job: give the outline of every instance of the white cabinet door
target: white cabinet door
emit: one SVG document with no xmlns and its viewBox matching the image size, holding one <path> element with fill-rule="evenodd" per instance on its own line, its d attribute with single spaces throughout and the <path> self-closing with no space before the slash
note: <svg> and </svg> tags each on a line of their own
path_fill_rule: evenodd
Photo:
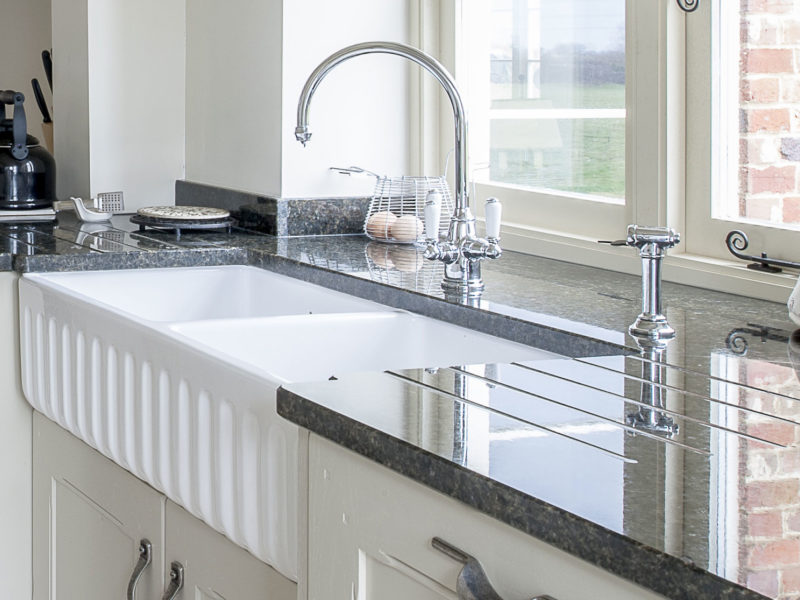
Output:
<svg viewBox="0 0 800 600">
<path fill-rule="evenodd" d="M 166 554 L 168 565 L 177 560 L 184 568 L 184 587 L 179 598 L 197 600 L 296 600 L 297 585 L 190 514 L 179 506 L 168 500 L 166 522 Z"/>
<path fill-rule="evenodd" d="M 0 471 L 3 479 L 0 488 L 0 536 L 4 542 L 0 546 L 0 599 L 30 600 L 32 587 L 31 562 L 31 535 L 32 409 L 23 396 L 20 378 L 19 322 L 18 313 L 18 273 L 4 272 L 0 274 L 0 340 L 0 381 L 2 385 L 0 396 Z"/>
<path fill-rule="evenodd" d="M 151 542 L 152 560 L 141 576 L 136 591 L 136 600 L 160 598 L 164 580 L 163 529 L 165 500 L 163 496 L 37 412 L 34 417 L 34 540 L 33 544 L 34 600 L 124 600 L 131 575 L 138 560 L 140 540 L 146 538 Z"/>
<path fill-rule="evenodd" d="M 455 586 L 461 564 L 431 546 L 432 537 L 439 537 L 479 560 L 500 596 L 507 600 L 526 600 L 546 593 L 559 600 L 586 600 L 598 598 L 621 600 L 658 600 L 662 597 L 570 555 L 324 439 L 311 434 L 309 452 L 308 600 L 406 600 L 410 598 L 425 600 L 456 599 Z"/>
</svg>

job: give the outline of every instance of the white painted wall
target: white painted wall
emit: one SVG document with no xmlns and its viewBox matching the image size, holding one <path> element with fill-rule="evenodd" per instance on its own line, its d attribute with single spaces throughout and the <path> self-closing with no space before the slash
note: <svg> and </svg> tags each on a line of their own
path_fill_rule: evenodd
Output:
<svg viewBox="0 0 800 600">
<path fill-rule="evenodd" d="M 51 48 L 50 11 L 50 0 L 25 0 L 2 3 L 2 15 L 0 19 L 0 54 L 3 58 L 0 62 L 0 89 L 6 90 L 10 89 L 21 92 L 26 96 L 25 106 L 28 119 L 28 132 L 42 140 L 41 127 L 42 116 L 35 101 L 30 80 L 35 77 L 40 81 L 46 100 L 50 102 L 50 95 L 41 61 L 41 51 Z"/>
<path fill-rule="evenodd" d="M 90 196 L 102 192 L 123 190 L 127 209 L 156 204 L 171 204 L 174 200 L 174 181 L 184 175 L 185 101 L 185 0 L 139 0 L 132 2 L 101 0 L 58 0 L 53 4 L 54 112 L 54 130 L 58 176 L 58 195 L 62 199 L 70 195 Z"/>
<path fill-rule="evenodd" d="M 186 178 L 196 182 L 272 195 L 280 195 L 281 133 L 281 86 L 282 0 L 190 0 L 187 4 L 186 113 Z"/>
<path fill-rule="evenodd" d="M 282 196 L 287 197 L 337 196 L 372 193 L 375 179 L 354 179 L 330 172 L 328 167 L 356 165 L 382 174 L 395 175 L 409 174 L 409 75 L 417 66 L 399 57 L 383 55 L 357 57 L 339 66 L 326 77 L 313 98 L 309 118 L 312 139 L 305 148 L 294 139 L 297 101 L 306 79 L 322 60 L 342 47 L 359 42 L 378 40 L 404 42 L 409 40 L 409 0 L 341 0 L 333 3 L 325 0 L 284 0 L 282 152 Z"/>
<path fill-rule="evenodd" d="M 88 73 L 89 69 L 88 48 L 88 5 L 86 0 L 56 0 L 52 7 L 53 80 L 53 92 L 58 101 L 53 104 L 54 137 L 57 180 L 56 193 L 62 199 L 72 195 L 88 197 L 90 189 L 90 178 Z"/>
<path fill-rule="evenodd" d="M 408 167 L 408 125 L 409 65 L 400 58 L 387 56 L 358 58 L 332 72 L 318 90 L 310 115 L 314 138 L 305 150 L 294 138 L 297 100 L 304 81 L 322 59 L 345 45 L 376 39 L 408 41 L 409 0 L 274 0 L 258 2 L 251 0 L 193 0 L 187 6 L 187 80 L 186 175 L 189 180 L 252 192 L 287 197 L 369 195 L 375 186 L 373 178 L 353 179 L 329 172 L 329 166 L 357 165 L 386 174 L 406 174 Z"/>
<path fill-rule="evenodd" d="M 131 1 L 88 0 L 89 9 L 88 46 L 89 61 L 90 151 L 91 194 L 120 190 L 125 192 L 126 209 L 174 203 L 174 182 L 184 175 L 185 101 L 185 42 L 186 0 L 141 0 Z"/>
</svg>

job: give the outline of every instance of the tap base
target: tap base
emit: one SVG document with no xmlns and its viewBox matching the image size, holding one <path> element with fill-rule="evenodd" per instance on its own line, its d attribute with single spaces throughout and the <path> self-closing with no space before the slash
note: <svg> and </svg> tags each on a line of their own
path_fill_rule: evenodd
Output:
<svg viewBox="0 0 800 600">
<path fill-rule="evenodd" d="M 658 315 L 654 317 L 642 314 L 637 319 L 628 329 L 629 334 L 636 338 L 643 338 L 651 340 L 665 340 L 674 338 L 676 334 L 675 330 L 669 325 L 665 317 Z"/>
<path fill-rule="evenodd" d="M 655 409 L 649 409 L 627 414 L 626 421 L 629 426 L 635 429 L 671 437 L 677 435 L 680 429 L 678 424 L 676 424 L 672 418 Z"/>
<path fill-rule="evenodd" d="M 445 263 L 444 272 L 444 277 L 441 284 L 446 296 L 451 297 L 457 296 L 463 298 L 473 298 L 481 295 L 485 287 L 481 274 L 480 261 L 467 259 L 463 257 L 451 263 Z"/>
</svg>

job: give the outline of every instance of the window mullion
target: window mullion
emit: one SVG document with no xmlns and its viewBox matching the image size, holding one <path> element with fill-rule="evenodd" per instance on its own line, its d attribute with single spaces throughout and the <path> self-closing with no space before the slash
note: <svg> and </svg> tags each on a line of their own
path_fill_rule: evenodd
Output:
<svg viewBox="0 0 800 600">
<path fill-rule="evenodd" d="M 683 78 L 683 24 L 682 15 L 672 0 L 627 0 L 627 42 L 629 50 L 627 54 L 627 168 L 626 203 L 630 222 L 651 225 L 669 225 L 680 228 L 683 222 L 682 211 L 674 208 L 683 205 L 683 117 L 684 113 Z"/>
</svg>

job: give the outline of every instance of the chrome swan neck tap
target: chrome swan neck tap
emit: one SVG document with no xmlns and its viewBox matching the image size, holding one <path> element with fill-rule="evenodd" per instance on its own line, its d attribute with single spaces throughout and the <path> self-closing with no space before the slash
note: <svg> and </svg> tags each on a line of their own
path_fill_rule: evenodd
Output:
<svg viewBox="0 0 800 600">
<path fill-rule="evenodd" d="M 295 131 L 296 139 L 305 145 L 310 139 L 311 135 L 308 124 L 308 115 L 311 101 L 318 86 L 328 73 L 338 65 L 349 59 L 366 54 L 381 53 L 401 56 L 425 68 L 443 87 L 450 101 L 454 114 L 455 136 L 455 181 L 456 191 L 455 206 L 457 211 L 469 208 L 467 180 L 467 163 L 466 140 L 467 127 L 464 106 L 454 80 L 448 71 L 434 58 L 414 47 L 399 43 L 377 41 L 360 43 L 341 49 L 324 60 L 312 73 L 306 82 L 299 98 L 297 110 L 297 123 Z"/>
<path fill-rule="evenodd" d="M 480 295 L 484 287 L 480 272 L 480 260 L 487 258 L 498 258 L 502 252 L 499 245 L 499 226 L 500 204 L 492 198 L 491 210 L 487 209 L 487 240 L 476 237 L 475 216 L 471 213 L 467 182 L 467 128 L 466 115 L 460 94 L 450 73 L 434 58 L 414 47 L 398 43 L 377 41 L 357 44 L 342 49 L 325 59 L 312 73 L 306 82 L 299 98 L 297 110 L 296 139 L 305 145 L 310 139 L 308 116 L 311 100 L 319 84 L 332 69 L 343 62 L 357 56 L 376 53 L 391 54 L 408 59 L 426 69 L 443 87 L 450 101 L 454 117 L 455 159 L 455 204 L 446 240 L 440 244 L 438 232 L 438 212 L 436 226 L 433 230 L 426 227 L 427 249 L 425 255 L 429 260 L 439 260 L 445 263 L 445 273 L 442 286 L 449 297 L 473 298 Z M 489 212 L 497 219 L 496 227 L 489 223 Z M 426 206 L 426 220 L 429 212 Z"/>
</svg>

